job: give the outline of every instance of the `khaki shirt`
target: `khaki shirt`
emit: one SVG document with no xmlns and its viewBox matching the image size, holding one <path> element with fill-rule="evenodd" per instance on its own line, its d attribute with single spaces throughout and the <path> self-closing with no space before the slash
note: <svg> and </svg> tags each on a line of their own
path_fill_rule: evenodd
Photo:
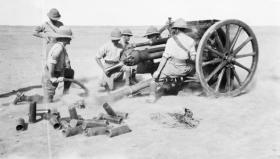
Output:
<svg viewBox="0 0 280 159">
<path fill-rule="evenodd" d="M 66 64 L 70 62 L 68 55 L 65 48 L 62 43 L 58 42 L 53 45 L 53 46 L 50 50 L 48 54 L 47 60 L 46 62 L 48 67 L 50 64 L 54 64 L 55 66 L 55 67 L 54 71 L 63 71 L 66 66 Z"/>
<path fill-rule="evenodd" d="M 35 28 L 35 32 L 40 33 L 56 33 L 59 27 L 63 26 L 63 23 L 59 21 L 55 24 L 57 25 L 52 24 L 50 21 L 48 21 L 46 22 L 40 26 L 39 26 Z M 54 39 L 49 38 L 49 42 L 48 40 L 47 43 L 54 41 Z"/>
<path fill-rule="evenodd" d="M 181 59 L 184 60 L 188 59 L 188 53 L 179 46 L 173 38 L 169 38 L 166 44 L 165 50 L 163 54 L 163 57 L 169 58 L 172 57 L 177 59 Z M 182 33 L 178 34 L 177 37 L 178 39 L 184 47 L 190 51 L 190 54 L 193 61 L 194 59 L 196 54 L 195 47 L 195 41 L 190 37 Z"/>
<path fill-rule="evenodd" d="M 119 43 L 118 44 L 116 47 L 111 41 L 107 43 L 101 47 L 98 51 L 96 55 L 96 57 L 101 59 L 101 58 L 105 60 L 110 61 L 118 62 L 120 61 L 120 57 L 123 50 L 123 45 Z"/>
</svg>

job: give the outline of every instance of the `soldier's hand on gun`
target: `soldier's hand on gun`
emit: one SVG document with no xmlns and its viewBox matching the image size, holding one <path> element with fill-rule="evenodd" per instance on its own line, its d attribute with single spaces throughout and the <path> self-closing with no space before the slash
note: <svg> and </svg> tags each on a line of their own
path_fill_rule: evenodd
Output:
<svg viewBox="0 0 280 159">
<path fill-rule="evenodd" d="M 62 82 L 64 81 L 64 77 L 60 77 L 58 78 L 53 77 L 49 79 L 51 80 L 50 81 L 53 83 L 57 83 Z"/>
</svg>

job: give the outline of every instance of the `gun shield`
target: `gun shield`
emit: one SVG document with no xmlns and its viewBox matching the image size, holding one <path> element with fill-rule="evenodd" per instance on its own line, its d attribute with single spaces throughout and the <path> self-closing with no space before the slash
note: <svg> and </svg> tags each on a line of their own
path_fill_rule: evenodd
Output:
<svg viewBox="0 0 280 159">
<path fill-rule="evenodd" d="M 83 132 L 83 128 L 82 130 L 81 126 L 77 126 L 79 127 L 69 128 L 62 130 L 62 134 L 66 137 L 74 136 L 75 135 L 79 134 Z"/>
<path fill-rule="evenodd" d="M 29 117 L 29 123 L 35 123 L 36 121 L 36 107 L 37 103 L 35 102 L 30 102 L 29 109 L 29 115 L 28 113 Z"/>
<path fill-rule="evenodd" d="M 87 136 L 91 136 L 104 135 L 108 133 L 107 127 L 92 127 L 94 128 L 89 128 L 85 130 L 84 135 Z"/>
<path fill-rule="evenodd" d="M 123 126 L 116 127 L 108 130 L 109 132 L 108 136 L 111 137 L 117 136 L 123 134 L 128 133 L 132 131 L 127 125 L 121 125 Z"/>
<path fill-rule="evenodd" d="M 88 121 L 84 121 L 82 125 L 83 130 L 84 129 L 96 127 L 106 127 L 109 123 L 105 120 L 86 120 Z"/>
<path fill-rule="evenodd" d="M 71 120 L 72 119 L 78 119 L 78 115 L 75 107 L 73 106 L 69 106 L 68 108 Z"/>
<path fill-rule="evenodd" d="M 107 102 L 103 104 L 103 107 L 107 113 L 109 115 L 113 116 L 117 116 L 115 112 L 110 105 L 109 105 Z"/>
<path fill-rule="evenodd" d="M 26 129 L 26 124 L 23 118 L 20 118 L 16 120 L 16 130 L 18 131 L 22 131 Z"/>
</svg>

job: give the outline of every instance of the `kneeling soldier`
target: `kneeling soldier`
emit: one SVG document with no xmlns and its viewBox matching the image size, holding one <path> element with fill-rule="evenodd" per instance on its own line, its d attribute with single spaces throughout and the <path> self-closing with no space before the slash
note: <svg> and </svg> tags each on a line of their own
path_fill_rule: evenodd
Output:
<svg viewBox="0 0 280 159">
<path fill-rule="evenodd" d="M 44 92 L 44 97 L 47 98 L 47 102 L 52 102 L 55 94 L 55 90 L 57 87 L 59 83 L 64 81 L 64 77 L 67 78 L 73 79 L 74 77 L 74 71 L 71 67 L 69 58 L 65 47 L 69 44 L 72 38 L 72 32 L 70 28 L 63 26 L 61 26 L 56 33 L 51 34 L 49 35 L 56 39 L 56 43 L 53 45 L 48 54 L 46 64 L 44 71 L 43 79 L 42 80 Z M 64 87 L 63 94 L 64 94 L 68 93 L 69 87 L 70 89 L 71 82 L 67 81 L 64 82 Z"/>
<path fill-rule="evenodd" d="M 123 68 L 119 71 L 112 74 L 110 77 L 106 76 L 106 68 L 112 67 L 113 66 L 117 64 L 121 61 L 121 58 L 124 47 L 120 42 L 121 36 L 121 31 L 117 28 L 111 32 L 111 41 L 110 41 L 102 46 L 97 53 L 95 58 L 98 65 L 99 65 L 103 72 L 104 73 L 101 82 L 100 80 L 100 84 L 102 87 L 106 87 L 106 84 L 110 90 L 113 90 L 114 88 L 114 83 L 115 81 L 119 81 L 123 79 L 123 72 L 127 71 Z M 126 79 L 126 83 L 130 84 L 129 83 L 129 79 Z M 103 58 L 103 62 L 101 61 Z"/>
<path fill-rule="evenodd" d="M 152 81 L 150 86 L 151 90 L 150 96 L 147 102 L 155 102 L 156 98 L 156 95 L 157 85 L 169 78 L 169 79 L 173 79 L 185 76 L 194 72 L 194 62 L 196 52 L 195 51 L 195 41 L 190 37 L 184 33 L 188 28 L 186 23 L 183 19 L 179 19 L 174 22 L 172 29 L 174 31 L 174 35 L 168 39 L 165 50 L 162 57 L 159 65 L 156 71 L 154 72 L 153 77 L 154 80 Z"/>
</svg>

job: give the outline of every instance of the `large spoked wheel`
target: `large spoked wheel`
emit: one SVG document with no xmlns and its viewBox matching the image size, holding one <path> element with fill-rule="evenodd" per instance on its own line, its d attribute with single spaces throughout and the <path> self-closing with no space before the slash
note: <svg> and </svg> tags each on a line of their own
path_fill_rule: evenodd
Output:
<svg viewBox="0 0 280 159">
<path fill-rule="evenodd" d="M 217 97 L 222 96 L 235 96 L 243 92 L 246 87 L 251 81 L 255 73 L 257 67 L 258 59 L 258 47 L 257 40 L 253 32 L 249 26 L 243 22 L 238 20 L 223 20 L 225 21 L 220 21 L 211 26 L 205 33 L 200 41 L 197 51 L 196 62 L 196 72 L 199 78 L 201 84 L 204 89 L 208 95 L 213 95 Z"/>
</svg>

